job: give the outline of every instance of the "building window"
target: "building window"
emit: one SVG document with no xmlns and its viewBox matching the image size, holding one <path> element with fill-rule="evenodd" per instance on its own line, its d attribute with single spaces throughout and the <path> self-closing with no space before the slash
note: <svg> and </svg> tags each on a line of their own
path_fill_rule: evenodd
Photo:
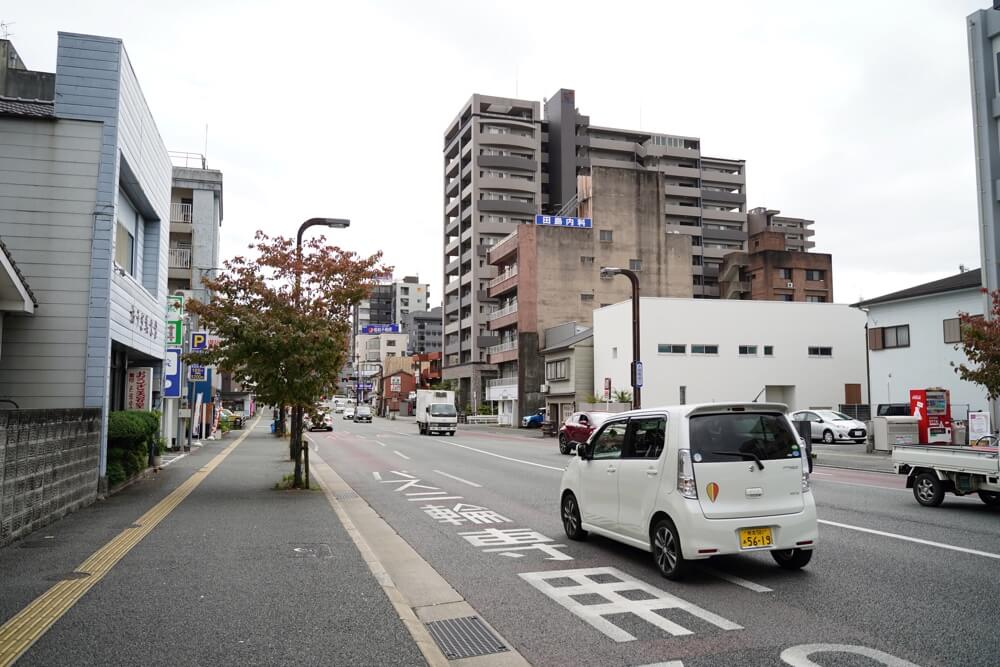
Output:
<svg viewBox="0 0 1000 667">
<path fill-rule="evenodd" d="M 738 354 L 742 356 L 757 356 L 758 347 L 757 345 L 738 345 Z"/>
<path fill-rule="evenodd" d="M 716 344 L 691 344 L 691 354 L 717 355 L 719 351 L 719 346 Z"/>
<path fill-rule="evenodd" d="M 814 357 L 832 357 L 832 347 L 808 346 L 808 352 L 809 356 Z"/>
<path fill-rule="evenodd" d="M 629 259 L 629 269 L 633 271 L 642 271 L 642 264 L 641 260 L 637 259 Z"/>
<path fill-rule="evenodd" d="M 794 301 L 794 295 L 790 294 L 776 294 L 776 300 L 788 302 Z"/>
<path fill-rule="evenodd" d="M 596 259 L 592 256 L 580 256 L 581 264 L 587 265 L 591 265 L 594 263 L 594 259 Z"/>
<path fill-rule="evenodd" d="M 679 405 L 686 405 L 686 386 L 679 386 Z"/>
<path fill-rule="evenodd" d="M 692 265 L 695 266 L 702 266 L 703 264 L 703 257 L 700 255 L 692 255 Z"/>
<path fill-rule="evenodd" d="M 773 356 L 773 353 L 774 349 L 772 345 L 765 345 L 763 348 L 763 352 L 764 356 Z"/>
<path fill-rule="evenodd" d="M 134 270 L 135 246 L 134 237 L 120 221 L 116 225 L 115 252 L 115 263 L 130 275 L 134 275 Z"/>
<path fill-rule="evenodd" d="M 590 302 L 594 300 L 594 294 L 590 293 L 581 293 L 580 297 L 581 301 Z"/>
<path fill-rule="evenodd" d="M 703 246 L 703 238 L 700 236 L 692 236 L 691 239 L 692 246 Z"/>
<path fill-rule="evenodd" d="M 563 359 L 557 361 L 547 362 L 545 367 L 546 373 L 546 380 L 563 380 L 568 379 L 569 359 Z"/>
<path fill-rule="evenodd" d="M 778 268 L 778 278 L 785 280 L 792 280 L 792 268 Z"/>
<path fill-rule="evenodd" d="M 909 325 L 898 325 L 900 326 L 887 327 L 883 328 L 883 347 L 887 349 L 890 348 L 909 347 L 910 343 L 909 338 Z"/>
<path fill-rule="evenodd" d="M 386 340 L 385 343 L 386 347 L 395 347 L 396 345 L 396 340 L 395 340 L 389 339 L 391 340 Z"/>
<path fill-rule="evenodd" d="M 944 343 L 961 343 L 961 323 L 959 318 L 951 318 L 943 321 L 944 339 Z"/>
<path fill-rule="evenodd" d="M 603 242 L 613 242 L 613 230 L 599 230 L 599 240 Z"/>
<path fill-rule="evenodd" d="M 826 303 L 826 296 L 811 295 L 807 295 L 805 301 L 811 303 Z"/>
<path fill-rule="evenodd" d="M 657 347 L 658 354 L 686 354 L 686 344 L 664 344 L 660 343 Z"/>
<path fill-rule="evenodd" d="M 811 269 L 806 271 L 806 277 L 805 275 L 807 281 L 823 281 L 825 278 L 825 271 L 821 270 Z"/>
</svg>

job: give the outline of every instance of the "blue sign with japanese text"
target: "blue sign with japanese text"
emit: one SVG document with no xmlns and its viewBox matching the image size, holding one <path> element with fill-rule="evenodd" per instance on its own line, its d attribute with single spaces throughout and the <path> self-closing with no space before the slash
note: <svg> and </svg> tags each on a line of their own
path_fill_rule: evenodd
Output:
<svg viewBox="0 0 1000 667">
<path fill-rule="evenodd" d="M 539 215 L 535 215 L 535 225 L 579 228 L 592 229 L 592 218 L 579 218 L 563 216 Z"/>
<path fill-rule="evenodd" d="M 167 347 L 163 365 L 163 398 L 179 398 L 181 395 L 181 387 L 182 386 L 180 357 L 183 349 L 177 347 Z"/>
<path fill-rule="evenodd" d="M 400 325 L 396 323 L 391 324 L 373 324 L 365 325 L 362 329 L 363 334 L 400 333 Z"/>
</svg>

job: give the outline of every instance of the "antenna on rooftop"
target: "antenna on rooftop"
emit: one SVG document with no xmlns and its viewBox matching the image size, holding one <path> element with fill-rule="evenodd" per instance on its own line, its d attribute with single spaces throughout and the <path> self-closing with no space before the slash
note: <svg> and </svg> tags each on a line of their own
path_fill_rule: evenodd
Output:
<svg viewBox="0 0 1000 667">
<path fill-rule="evenodd" d="M 10 26 L 14 25 L 14 22 L 8 22 L 0 21 L 0 38 L 7 40 L 14 35 L 9 31 Z"/>
</svg>

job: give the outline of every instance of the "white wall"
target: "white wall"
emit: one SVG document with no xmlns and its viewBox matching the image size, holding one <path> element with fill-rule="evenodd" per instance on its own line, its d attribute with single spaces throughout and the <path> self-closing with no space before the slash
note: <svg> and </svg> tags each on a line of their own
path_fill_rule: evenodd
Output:
<svg viewBox="0 0 1000 667">
<path fill-rule="evenodd" d="M 641 303 L 640 357 L 644 365 L 643 407 L 679 404 L 679 387 L 686 387 L 686 403 L 732 400 L 750 401 L 766 386 L 776 387 L 760 398 L 788 402 L 791 409 L 840 405 L 845 399 L 845 384 L 860 384 L 864 401 L 866 379 L 864 314 L 846 305 L 760 301 L 642 298 Z M 613 389 L 630 389 L 631 335 L 631 302 L 624 302 L 594 310 L 594 388 L 603 387 L 604 377 L 611 377 Z M 657 345 L 663 343 L 687 345 L 684 355 L 657 354 Z M 692 355 L 691 344 L 718 344 L 719 355 Z M 809 346 L 833 347 L 833 357 L 809 357 Z M 739 357 L 738 345 L 758 345 L 757 357 Z M 773 357 L 762 356 L 765 344 L 775 347 Z"/>
<path fill-rule="evenodd" d="M 970 404 L 973 409 L 987 409 L 987 398 L 984 390 L 977 385 L 961 380 L 951 365 L 966 362 L 966 356 L 952 344 L 944 344 L 943 321 L 957 317 L 959 311 L 982 315 L 984 307 L 984 298 L 977 288 L 889 303 L 869 306 L 868 322 L 870 327 L 909 325 L 910 347 L 870 351 L 871 390 L 874 404 L 895 402 L 904 403 L 909 401 L 909 390 L 932 387 L 942 387 L 950 390 L 952 405 Z M 964 407 L 962 413 L 952 412 L 955 418 L 964 418 Z"/>
</svg>

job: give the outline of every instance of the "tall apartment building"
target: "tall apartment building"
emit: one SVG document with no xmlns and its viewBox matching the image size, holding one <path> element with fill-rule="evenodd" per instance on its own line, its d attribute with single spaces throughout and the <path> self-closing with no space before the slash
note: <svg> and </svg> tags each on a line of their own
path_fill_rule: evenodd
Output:
<svg viewBox="0 0 1000 667">
<path fill-rule="evenodd" d="M 483 399 L 486 380 L 497 377 L 497 368 L 489 362 L 487 349 L 501 343 L 487 328 L 486 316 L 497 302 L 486 288 L 496 274 L 485 260 L 488 249 L 512 232 L 511 223 L 531 223 L 538 212 L 594 217 L 594 226 L 623 223 L 600 218 L 594 210 L 602 205 L 593 194 L 602 190 L 595 180 L 594 168 L 656 175 L 645 182 L 657 192 L 652 210 L 656 235 L 675 234 L 690 237 L 690 282 L 695 298 L 718 298 L 721 261 L 727 253 L 746 249 L 745 164 L 740 160 L 702 156 L 699 138 L 595 126 L 575 108 L 575 91 L 562 89 L 545 102 L 543 119 L 537 102 L 474 94 L 447 128 L 444 139 L 444 244 L 445 266 L 444 327 L 444 378 L 459 380 L 459 400 L 469 404 Z"/>
<path fill-rule="evenodd" d="M 408 315 L 412 312 L 424 312 L 428 310 L 429 288 L 428 283 L 420 283 L 418 276 L 407 276 L 400 280 L 393 281 L 391 294 L 392 302 L 391 321 L 403 325 Z"/>
<path fill-rule="evenodd" d="M 439 306 L 430 310 L 422 311 L 413 311 L 404 316 L 401 329 L 409 335 L 409 353 L 413 354 L 440 353 L 442 349 L 442 324 L 443 308 Z"/>
<path fill-rule="evenodd" d="M 187 291 L 195 299 L 205 302 L 211 297 L 202 280 L 206 277 L 210 278 L 215 275 L 219 267 L 220 255 L 220 231 L 223 215 L 223 179 L 221 171 L 207 168 L 203 156 L 195 156 L 194 166 L 177 166 L 176 162 L 188 163 L 187 156 L 171 155 L 174 161 L 171 193 L 168 268 L 168 292 L 175 293 L 179 290 Z"/>
<path fill-rule="evenodd" d="M 785 236 L 785 248 L 790 251 L 807 252 L 815 247 L 815 243 L 811 238 L 815 233 L 812 228 L 814 221 L 802 218 L 795 218 L 780 215 L 781 211 L 764 207 L 757 207 L 750 210 L 747 215 L 747 227 L 748 237 L 763 232 L 779 232 Z"/>
</svg>

